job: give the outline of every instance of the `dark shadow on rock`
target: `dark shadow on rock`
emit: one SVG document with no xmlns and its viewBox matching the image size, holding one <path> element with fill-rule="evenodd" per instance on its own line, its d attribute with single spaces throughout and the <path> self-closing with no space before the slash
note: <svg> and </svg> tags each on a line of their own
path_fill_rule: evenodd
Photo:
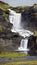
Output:
<svg viewBox="0 0 37 65">
<path fill-rule="evenodd" d="M 36 10 L 33 6 L 28 9 L 26 10 L 25 8 L 24 12 L 21 13 L 21 24 L 23 28 L 31 31 L 37 31 L 37 16 L 36 18 L 37 14 L 35 17 L 35 13 L 37 13 L 37 8 Z"/>
<path fill-rule="evenodd" d="M 37 51 L 36 53 L 37 49 L 36 37 L 34 36 L 30 36 L 28 42 L 28 48 L 31 50 L 27 53 L 30 55 L 34 55 L 32 56 L 37 55 Z"/>
</svg>

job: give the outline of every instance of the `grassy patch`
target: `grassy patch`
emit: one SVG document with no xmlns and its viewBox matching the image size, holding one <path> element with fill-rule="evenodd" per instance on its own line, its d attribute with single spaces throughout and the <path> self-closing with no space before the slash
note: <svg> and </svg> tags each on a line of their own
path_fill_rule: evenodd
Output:
<svg viewBox="0 0 37 65">
<path fill-rule="evenodd" d="M 4 29 L 4 26 L 2 25 L 0 25 L 0 31 L 1 33 Z"/>
<path fill-rule="evenodd" d="M 15 57 L 22 56 L 26 56 L 27 54 L 16 52 L 2 52 L 1 54 L 0 52 L 0 57 Z"/>
<path fill-rule="evenodd" d="M 2 4 L 2 0 L 0 3 L 0 9 L 1 9 L 3 13 L 2 16 L 7 16 L 9 15 L 4 12 L 8 10 L 6 9 L 11 9 L 12 7 L 8 4 L 3 2 Z"/>
<path fill-rule="evenodd" d="M 18 62 L 9 62 L 5 64 L 0 64 L 3 65 L 37 65 L 37 60 L 35 61 L 36 60 L 32 61 L 28 60 L 30 61 Z"/>
<path fill-rule="evenodd" d="M 9 5 L 0 3 L 0 7 L 2 10 L 6 10 L 12 7 L 10 6 Z"/>
<path fill-rule="evenodd" d="M 4 61 L 0 60 L 0 62 L 6 62 L 4 64 L 0 64 L 1 65 L 37 65 L 37 60 L 29 60 L 25 58 L 20 58 L 22 57 L 20 56 L 25 56 L 27 55 L 22 53 L 16 52 L 2 52 L 0 55 L 0 57 L 5 57 L 3 58 L 7 57 L 11 60 L 14 60 L 12 61 L 8 61 L 2 60 Z M 20 57 L 18 57 L 19 55 Z"/>
</svg>

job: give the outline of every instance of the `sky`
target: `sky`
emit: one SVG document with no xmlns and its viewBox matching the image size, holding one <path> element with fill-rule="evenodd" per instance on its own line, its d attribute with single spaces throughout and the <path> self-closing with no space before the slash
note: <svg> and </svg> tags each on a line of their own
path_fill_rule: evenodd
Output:
<svg viewBox="0 0 37 65">
<path fill-rule="evenodd" d="M 17 6 L 25 6 L 26 5 L 31 6 L 36 3 L 37 5 L 37 0 L 0 0 L 1 1 L 3 1 L 11 5 L 12 6 L 16 7 Z"/>
</svg>

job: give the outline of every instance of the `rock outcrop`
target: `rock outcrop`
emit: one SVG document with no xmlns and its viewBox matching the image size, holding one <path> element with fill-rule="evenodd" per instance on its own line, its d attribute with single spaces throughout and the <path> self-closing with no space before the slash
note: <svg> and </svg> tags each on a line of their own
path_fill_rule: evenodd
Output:
<svg viewBox="0 0 37 65">
<path fill-rule="evenodd" d="M 10 33 L 6 32 L 8 33 L 3 33 L 5 34 L 1 33 L 0 38 L 0 53 L 2 51 L 6 51 L 4 52 L 9 51 L 15 51 L 16 48 L 17 50 L 20 45 L 21 39 L 24 37 L 21 37 L 18 33 L 8 32 Z"/>
<path fill-rule="evenodd" d="M 37 4 L 35 5 L 33 5 L 33 6 L 29 8 L 24 10 L 21 15 L 22 15 L 22 19 L 21 20 L 22 22 L 21 23 L 23 24 L 23 28 L 27 29 L 31 31 L 37 31 Z"/>
</svg>

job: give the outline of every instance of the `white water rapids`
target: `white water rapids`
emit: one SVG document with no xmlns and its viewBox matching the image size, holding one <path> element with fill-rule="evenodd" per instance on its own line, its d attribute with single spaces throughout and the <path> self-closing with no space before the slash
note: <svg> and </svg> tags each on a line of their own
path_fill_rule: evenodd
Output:
<svg viewBox="0 0 37 65">
<path fill-rule="evenodd" d="M 29 51 L 29 49 L 27 49 L 28 40 L 29 39 L 24 37 L 30 37 L 28 36 L 33 35 L 33 32 L 23 29 L 21 25 L 21 13 L 16 13 L 15 11 L 8 9 L 10 12 L 9 19 L 11 24 L 12 22 L 13 26 L 11 30 L 13 32 L 17 33 L 17 32 L 26 39 L 22 39 L 20 45 L 20 47 L 18 49 L 19 51 Z M 28 52 L 24 52 L 26 53 Z"/>
</svg>

